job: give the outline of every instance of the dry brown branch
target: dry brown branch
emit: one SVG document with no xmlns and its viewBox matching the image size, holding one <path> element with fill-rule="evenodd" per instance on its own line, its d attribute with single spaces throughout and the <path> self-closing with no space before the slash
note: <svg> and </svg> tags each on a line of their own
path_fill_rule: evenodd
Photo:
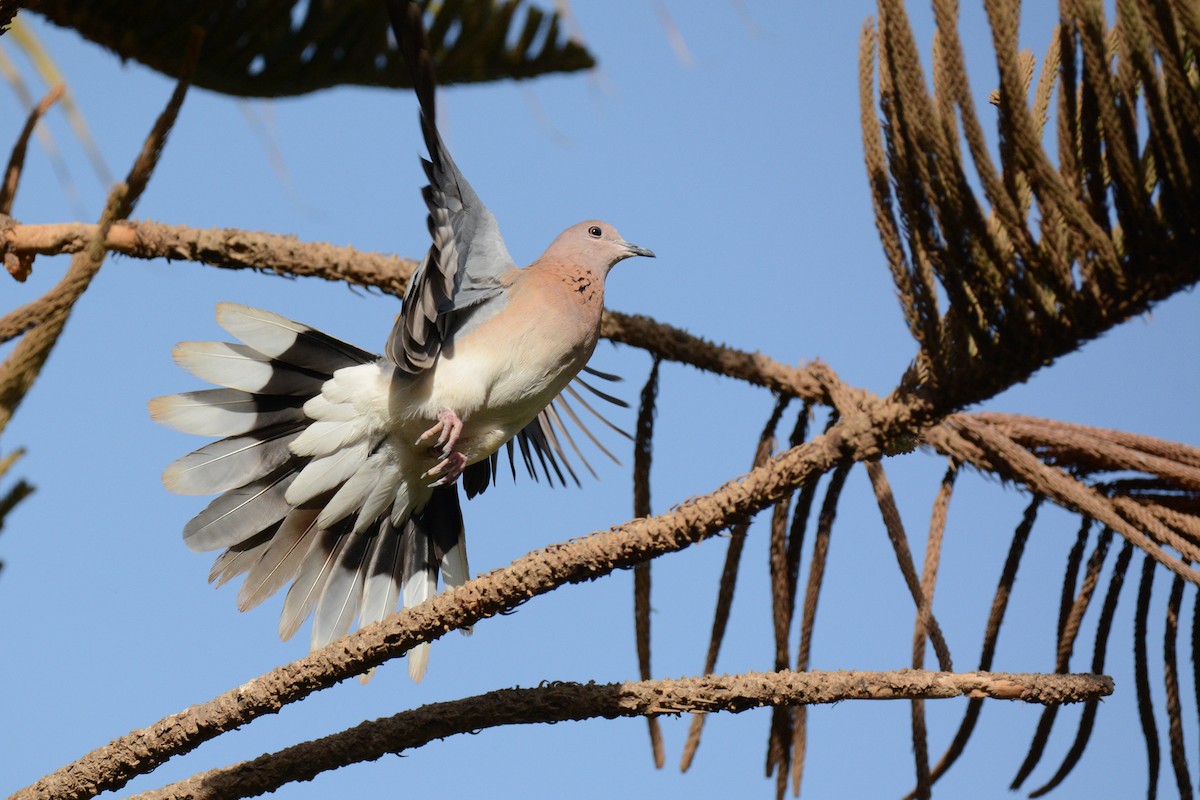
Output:
<svg viewBox="0 0 1200 800">
<path fill-rule="evenodd" d="M 141 223 L 112 238 L 128 253 L 148 257 L 171 251 L 178 257 L 224 263 L 236 260 L 240 268 L 268 269 L 282 245 L 291 255 L 276 271 L 289 274 L 308 274 L 365 285 L 384 286 L 390 291 L 401 291 L 411 263 L 392 257 L 359 253 L 350 249 L 300 243 L 287 237 L 272 237 L 231 231 L 200 231 Z M 605 331 L 619 341 L 646 348 L 664 356 L 792 395 L 829 402 L 831 387 L 849 395 L 852 405 L 859 408 L 876 406 L 879 401 L 843 387 L 825 366 L 816 363 L 801 370 L 781 365 L 760 354 L 748 354 L 714 345 L 680 331 L 644 318 L 610 314 L 606 318 Z M 1192 455 L 1148 444 L 1143 438 L 1137 437 L 1121 444 L 1154 456 L 1177 459 L 1189 467 L 1195 462 Z M 957 436 L 960 448 L 954 455 L 985 469 L 995 469 L 977 447 Z M 1014 436 L 1025 438 L 1038 423 L 1013 419 L 994 421 L 1012 427 Z M 46 239 L 35 226 L 18 226 L 13 239 L 26 243 Z M 1088 452 L 1073 440 L 1059 442 L 1053 458 L 1064 462 L 1073 446 L 1078 453 Z M 902 429 L 881 441 L 908 441 L 919 426 Z M 931 445 L 945 444 L 947 426 L 941 426 L 928 437 Z M 1159 469 L 1164 475 L 1191 480 L 1189 470 Z M 51 239 L 59 247 L 66 241 L 60 228 Z"/>
<path fill-rule="evenodd" d="M 116 185 L 110 193 L 95 234 L 82 252 L 76 253 L 64 278 L 45 295 L 1 319 L 0 326 L 6 326 L 11 319 L 24 320 L 18 329 L 22 332 L 35 329 L 25 335 L 0 367 L 0 431 L 5 428 L 37 377 L 66 324 L 72 307 L 88 287 L 108 252 L 104 244 L 109 229 L 116 220 L 129 216 L 152 173 L 187 91 L 185 80 L 178 85 L 148 137 L 124 184 Z M 192 62 L 199 53 L 199 40 L 193 43 Z"/>
<path fill-rule="evenodd" d="M 1168 738 L 1172 764 L 1180 797 L 1189 800 L 1193 796 L 1184 739 L 1176 647 L 1179 623 L 1179 614 L 1184 586 L 1184 580 L 1177 575 L 1173 582 L 1168 600 L 1163 642 L 1164 660 L 1164 679 L 1166 706 L 1168 717 Z"/>
<path fill-rule="evenodd" d="M 719 583 L 717 600 L 703 674 L 710 674 L 714 672 L 725 633 L 737 581 L 741 555 L 751 520 L 747 517 L 736 522 L 731 529 L 726 557 Z M 775 433 L 782 415 L 791 398 L 779 397 L 756 445 L 751 468 L 758 468 L 768 461 L 776 445 Z M 699 746 L 706 717 L 701 713 L 692 718 L 681 756 L 680 770 L 685 771 L 690 767 Z"/>
<path fill-rule="evenodd" d="M 845 386 L 823 365 L 815 364 L 800 370 L 780 365 L 759 354 L 747 354 L 710 344 L 685 333 L 646 319 L 611 314 L 605 324 L 621 341 L 645 347 L 670 358 L 779 390 L 785 395 L 798 395 L 831 402 L 831 393 L 839 394 L 840 406 L 871 409 L 871 414 L 888 415 L 892 410 L 880 408 L 879 400 Z M 260 268 L 264 265 L 264 255 L 284 242 L 292 242 L 297 257 L 292 264 L 297 271 L 311 268 L 313 274 L 365 284 L 378 282 L 381 275 L 391 274 L 396 281 L 390 286 L 399 292 L 406 269 L 399 259 L 357 253 L 345 248 L 332 261 L 338 266 L 331 268 L 319 256 L 325 245 L 303 245 L 285 238 L 265 240 L 265 250 L 239 246 L 237 234 L 230 236 L 228 232 L 215 232 L 212 237 L 220 244 L 207 251 L 207 257 L 217 262 L 240 253 L 241 266 Z M 160 254 L 167 239 L 139 236 L 125 242 L 130 251 L 141 255 Z M 180 228 L 173 231 L 192 241 L 200 241 L 199 233 Z M 911 432 L 885 437 L 884 441 L 903 440 Z M 866 430 L 870 424 L 857 424 L 855 429 Z M 912 431 L 920 429 L 911 427 L 903 430 Z"/>
<path fill-rule="evenodd" d="M 113 187 L 92 237 L 81 251 L 76 253 L 64 278 L 42 297 L 0 320 L 0 327 L 5 327 L 13 317 L 26 322 L 17 324 L 21 332 L 28 331 L 0 367 L 0 432 L 4 429 L 36 378 L 64 328 L 73 306 L 90 284 L 106 255 L 105 239 L 113 223 L 129 216 L 152 174 L 187 92 L 189 68 L 179 82 L 147 138 L 124 183 Z M 195 65 L 203 35 L 193 35 L 186 64 Z"/>
<path fill-rule="evenodd" d="M 1101 522 L 1124 536 L 1166 568 L 1193 583 L 1200 583 L 1200 574 L 1177 557 L 1173 556 L 1144 531 L 1155 531 L 1157 522 L 1148 512 L 1137 515 L 1126 509 L 1118 509 L 1111 499 L 1073 478 L 1061 469 L 1049 466 L 994 428 L 968 415 L 954 415 L 941 426 L 927 432 L 926 439 L 939 450 L 998 474 L 1004 478 L 1018 481 L 1034 492 L 1044 494 L 1060 505 Z M 944 434 L 947 428 L 953 429 L 977 449 L 957 447 L 955 439 Z"/>
<path fill-rule="evenodd" d="M 958 465 L 952 460 L 943 479 L 933 506 L 926 547 L 926 556 L 922 572 L 913 639 L 912 664 L 913 669 L 922 669 L 924 665 L 927 637 L 935 628 L 932 606 L 949 503 L 958 471 Z M 912 704 L 912 732 L 916 777 L 915 796 L 922 799 L 930 797 L 932 788 L 929 763 L 927 732 L 924 704 L 922 699 L 913 699 Z M 949 663 L 949 652 L 945 651 L 945 663 Z M 938 654 L 940 660 L 944 651 L 939 650 Z"/>
<path fill-rule="evenodd" d="M 1039 495 L 1034 495 L 1014 533 L 989 614 L 984 634 L 979 671 L 987 672 L 993 662 L 999 634 L 1020 563 L 1028 537 L 1036 520 L 1037 512 L 1044 499 Z M 965 749 L 982 709 L 982 699 L 971 699 L 958 730 L 947 749 L 937 763 L 930 771 L 930 786 L 948 771 Z M 915 788 L 903 800 L 913 800 L 917 792 Z"/>
<path fill-rule="evenodd" d="M 1120 592 L 1133 554 L 1133 545 L 1126 540 L 1117 558 L 1098 623 L 1092 663 L 1092 670 L 1097 673 L 1103 673 L 1107 643 Z M 1081 717 L 1076 737 L 1056 772 L 1045 784 L 1030 792 L 1031 798 L 1044 796 L 1058 786 L 1070 773 L 1079 762 L 1089 740 L 1099 706 L 1098 701 L 1087 701 Z"/>
<path fill-rule="evenodd" d="M 634 452 L 634 469 L 633 510 L 634 518 L 651 516 L 650 479 L 654 420 L 655 416 L 660 360 L 656 358 L 641 394 L 636 429 Z M 635 635 L 640 679 L 649 680 L 651 675 L 651 561 L 634 566 Z M 665 765 L 665 753 L 661 730 L 656 717 L 647 717 L 648 729 L 655 766 L 660 769 Z"/>
<path fill-rule="evenodd" d="M 234 229 L 201 229 L 144 221 L 118 224 L 106 239 L 109 249 L 135 258 L 192 261 L 229 269 L 246 269 L 279 275 L 313 277 L 371 288 L 401 296 L 416 265 L 414 260 L 320 243 L 302 242 L 290 236 Z M 824 392 L 813 370 L 785 366 L 759 353 L 749 353 L 713 344 L 679 329 L 644 317 L 607 311 L 602 324 L 602 335 L 614 341 L 645 349 L 662 357 L 810 401 L 823 401 Z M 16 225 L 1 232 L 7 237 L 7 252 L 23 255 L 77 252 L 95 231 L 94 226 L 72 223 L 45 225 Z M 12 322 L 0 321 L 0 342 L 20 333 Z"/>
<path fill-rule="evenodd" d="M 140 800 L 228 800 L 271 792 L 288 782 L 311 779 L 322 772 L 419 747 L 433 740 L 503 725 L 687 713 L 739 712 L 766 706 L 833 703 L 848 699 L 898 700 L 915 698 L 984 697 L 1042 703 L 1080 702 L 1112 694 L 1112 678 L 1096 675 L 1053 675 L 986 673 L 959 674 L 904 670 L 895 672 L 788 672 L 704 677 L 617 684 L 582 684 L 553 682 L 537 688 L 498 690 L 474 697 L 423 706 L 236 765 L 196 775 L 183 782 L 135 796 Z"/>
<path fill-rule="evenodd" d="M 821 591 L 832 531 L 843 486 L 853 464 L 850 460 L 844 460 L 833 470 L 826 488 L 826 494 L 818 517 L 801 620 L 800 637 L 797 658 L 797 670 L 807 670 L 811 660 L 811 647 L 819 596 Z M 805 760 L 807 736 L 807 716 L 805 707 L 799 707 L 794 715 L 793 730 L 791 776 L 793 793 L 798 795 L 802 779 Z"/>
<path fill-rule="evenodd" d="M 786 670 L 790 664 L 790 632 L 795 613 L 799 565 L 808 521 L 819 482 L 814 478 L 804 483 L 799 490 L 784 541 L 780 542 L 781 528 L 787 521 L 791 495 L 777 503 L 773 514 L 770 550 L 770 570 L 775 644 L 775 667 L 777 671 Z M 767 778 L 776 773 L 776 797 L 781 800 L 786 794 L 792 759 L 792 749 L 795 709 L 777 707 L 772 710 L 765 769 Z M 812 408 L 810 402 L 805 402 L 800 410 L 789 441 L 789 448 L 794 448 L 806 441 Z"/>
<path fill-rule="evenodd" d="M 1100 3 L 1065 3 L 1063 19 L 1030 108 L 1031 59 L 1017 50 L 1019 3 L 997 0 L 985 3 L 1000 75 L 998 96 L 1000 169 L 995 166 L 974 109 L 957 28 L 957 1 L 934 2 L 933 94 L 928 89 L 909 19 L 900 0 L 880 0 L 878 32 L 868 26 L 861 39 L 859 72 L 865 151 L 877 225 L 911 333 L 921 348 L 900 389 L 918 393 L 936 407 L 950 408 L 993 395 L 997 380 L 1007 385 L 1019 372 L 1027 376 L 1106 329 L 1200 279 L 1200 232 L 1193 223 L 1199 206 L 1200 102 L 1187 67 L 1196 43 L 1178 35 L 1174 14 L 1187 3 L 1156 3 L 1155 12 L 1122 3 L 1117 27 L 1108 32 Z M 1041 132 L 1055 83 L 1059 93 L 1057 166 L 1041 146 Z M 957 128 L 958 119 L 983 195 L 976 198 Z"/>
<path fill-rule="evenodd" d="M 867 462 L 866 467 L 887 532 L 895 552 L 900 570 L 920 616 L 925 603 L 921 580 L 917 573 L 908 541 L 891 488 L 881 462 Z M 939 625 L 930 608 L 926 626 L 939 660 L 939 667 L 945 671 L 953 670 L 951 655 Z"/>
<path fill-rule="evenodd" d="M 854 461 L 905 450 L 937 416 L 1019 381 L 1046 362 L 1195 280 L 1192 158 L 1195 151 L 1195 97 L 1178 93 L 1179 66 L 1162 19 L 1122 15 L 1148 32 L 1142 40 L 1117 46 L 1113 75 L 1102 19 L 1079 3 L 1061 34 L 1062 81 L 1059 125 L 1073 152 L 1054 167 L 1041 149 L 1040 134 L 1053 84 L 1045 68 L 1030 110 L 1031 59 L 1017 51 L 1017 3 L 987 3 L 1000 68 L 1001 166 L 995 170 L 973 110 L 955 24 L 956 2 L 938 0 L 932 97 L 926 88 L 914 39 L 901 2 L 881 1 L 879 37 L 864 32 L 862 75 L 868 163 L 881 233 L 911 329 L 922 350 L 900 391 L 886 402 L 845 385 L 822 364 L 793 370 L 763 356 L 725 349 L 648 319 L 607 314 L 604 335 L 674 360 L 770 388 L 781 396 L 834 405 L 842 420 L 825 435 L 674 514 L 622 526 L 623 543 L 603 542 L 605 559 L 588 549 L 550 549 L 491 587 L 491 604 L 457 593 L 429 607 L 450 616 L 401 615 L 384 640 L 349 638 L 355 649 L 341 662 L 303 661 L 314 671 L 286 673 L 302 687 L 231 698 L 231 711 L 198 710 L 195 734 L 160 731 L 176 742 L 146 757 L 149 764 L 318 688 L 338 674 L 355 674 L 426 639 L 559 585 L 677 549 L 772 503 L 786 503 L 797 486 L 815 487 L 817 478 L 835 466 L 834 485 Z M 1200 464 L 1193 455 L 1139 440 L 1107 441 L 1090 431 L 1055 429 L 961 415 L 927 434 L 927 441 L 958 459 L 1001 475 L 1082 514 L 1097 517 L 1181 576 L 1200 578 L 1183 560 L 1200 555 L 1197 518 L 1168 500 L 1166 489 L 1200 487 Z M 282 237 L 256 242 L 222 240 L 200 251 L 198 235 L 179 257 L 290 274 L 308 274 L 401 291 L 412 264 L 391 257 L 370 266 L 353 250 L 307 260 L 320 246 L 297 245 L 292 258 Z M 802 622 L 799 663 L 807 663 L 837 490 L 831 487 L 817 537 Z M 788 587 L 793 610 L 800 537 L 790 537 L 783 561 L 783 506 L 772 531 L 772 587 Z M 1088 487 L 1077 476 L 1129 468 L 1158 478 L 1165 489 L 1160 495 Z M 918 646 L 930 603 L 937 548 L 931 541 L 918 607 Z M 27 310 L 0 322 L 0 337 L 13 337 L 52 314 Z M 1142 90 L 1153 143 L 1140 150 L 1131 130 Z M 795 714 L 792 778 L 797 786 L 802 773 L 804 709 Z M 964 135 L 989 207 L 972 194 L 959 136 Z M 879 96 L 884 128 L 871 114 L 875 50 L 879 58 Z M 9 254 L 19 252 L 17 240 L 38 232 L 19 225 L 4 232 Z M 138 768 L 124 760 L 102 779 L 116 785 Z M 140 233 L 126 246 L 163 256 L 167 244 L 142 241 Z M 774 733 L 767 763 L 782 765 L 784 750 Z M 1028 229 L 1034 201 L 1041 222 L 1040 239 Z M 699 520 L 683 513 L 702 504 L 707 509 Z M 639 582 L 639 596 L 648 599 L 648 581 Z M 1164 198 L 1160 207 L 1146 209 L 1153 196 Z M 106 769 L 95 759 L 81 771 Z M 92 239 L 115 238 L 102 227 Z M 1099 123 L 1081 127 L 1076 115 Z M 939 293 L 950 299 L 943 314 Z"/>
<path fill-rule="evenodd" d="M 200 229 L 144 221 L 115 224 L 105 238 L 105 246 L 114 252 L 139 258 L 191 261 L 229 269 L 248 269 L 282 275 L 315 277 L 378 289 L 393 294 L 401 295 L 416 264 L 412 260 L 319 243 L 303 243 L 290 236 L 234 229 Z M 96 225 L 69 224 L 17 225 L 6 229 L 7 252 L 22 257 L 36 254 L 78 253 L 96 233 Z M 30 313 L 13 314 L 0 321 L 0 342 L 12 338 L 37 321 L 37 315 Z"/>
<path fill-rule="evenodd" d="M 792 494 L 777 501 L 772 510 L 769 530 L 768 553 L 768 574 L 772 597 L 772 615 L 776 669 L 787 669 L 790 660 L 789 647 L 791 612 L 794 608 L 794 597 L 788 595 L 787 541 Z M 776 798 L 780 800 L 787 794 L 787 764 L 790 759 L 789 747 L 791 739 L 791 709 L 775 707 L 769 727 L 765 771 L 768 778 L 779 768 L 776 778 Z M 806 417 L 808 408 L 803 408 L 800 413 Z"/>
<path fill-rule="evenodd" d="M 1159 476 L 1176 488 L 1200 491 L 1200 448 L 1128 432 L 1096 428 L 1065 422 L 1010 414 L 982 413 L 974 416 L 1033 452 L 1048 463 L 1064 466 L 1079 474 L 1133 470 Z"/>
<path fill-rule="evenodd" d="M 1139 585 L 1134 627 L 1134 664 L 1139 716 L 1147 753 L 1148 797 L 1156 797 L 1161 758 L 1158 732 L 1151 695 L 1147 650 L 1147 632 L 1151 594 L 1157 565 L 1150 556 L 1145 555 Z"/>
<path fill-rule="evenodd" d="M 102 234 L 116 218 L 128 190 L 126 184 L 117 184 L 108 196 L 97 234 L 91 246 L 75 254 L 67 272 L 58 284 L 41 297 L 11 312 L 0 320 L 0 330 L 13 330 L 12 336 L 4 337 L 4 341 L 27 333 L 0 367 L 0 430 L 4 429 L 32 384 L 66 324 L 71 309 L 89 285 L 102 263 L 107 252 L 101 244 Z M 10 254 L 5 254 L 6 264 Z"/>
<path fill-rule="evenodd" d="M 142 258 L 163 257 L 291 275 L 313 276 L 376 288 L 394 294 L 402 293 L 414 264 L 411 260 L 317 243 L 302 243 L 291 237 L 236 230 L 203 230 L 144 222 L 116 225 L 108 243 L 116 251 Z M 1147 437 L 1013 415 L 973 415 L 1004 431 L 1017 443 L 1038 447 L 1038 454 L 1047 460 L 1080 471 L 1147 469 L 1192 489 L 1200 476 L 1200 450 Z M 800 370 L 777 363 L 763 354 L 747 353 L 709 343 L 680 330 L 645 318 L 610 312 L 605 316 L 604 334 L 616 341 L 647 349 L 656 355 L 811 401 L 829 402 L 829 386 L 839 387 L 816 363 Z M 82 225 L 18 225 L 7 231 L 11 252 L 68 252 L 81 246 L 82 236 L 95 228 Z M 19 332 L 19 321 L 0 321 L 0 341 Z M 979 456 L 971 461 L 978 467 L 988 469 Z M 935 433 L 930 444 L 938 445 L 940 433 Z"/>
<path fill-rule="evenodd" d="M 101 791 L 117 789 L 137 774 L 144 774 L 171 757 L 192 750 L 205 741 L 347 678 L 355 676 L 407 652 L 411 647 L 495 615 L 564 584 L 590 580 L 704 540 L 773 503 L 798 486 L 841 464 L 879 456 L 884 442 L 916 424 L 910 408 L 891 406 L 846 419 L 802 446 L 783 452 L 759 468 L 707 495 L 691 499 L 665 515 L 636 521 L 527 555 L 505 569 L 484 575 L 412 609 L 407 609 L 220 696 L 113 741 L 13 795 L 14 800 L 90 797 Z"/>
<path fill-rule="evenodd" d="M 59 84 L 51 89 L 31 111 L 23 128 L 14 146 L 0 186 L 0 220 L 11 214 L 27 150 L 28 143 L 38 122 L 61 95 L 65 85 Z M 24 281 L 29 274 L 32 258 L 19 258 L 16 254 L 7 254 L 5 258 L 5 266 L 17 281 Z"/>
<path fill-rule="evenodd" d="M 1104 528 L 1098 537 L 1094 550 L 1089 558 L 1083 580 L 1065 615 L 1061 618 L 1055 665 L 1055 672 L 1066 674 L 1084 613 L 1088 607 L 1099 580 L 1100 574 L 1113 534 L 1110 528 Z M 1043 754 L 1057 716 L 1057 708 L 1046 707 L 1041 716 L 1027 754 L 1010 786 L 1015 791 L 1020 787 L 1038 764 Z"/>
</svg>

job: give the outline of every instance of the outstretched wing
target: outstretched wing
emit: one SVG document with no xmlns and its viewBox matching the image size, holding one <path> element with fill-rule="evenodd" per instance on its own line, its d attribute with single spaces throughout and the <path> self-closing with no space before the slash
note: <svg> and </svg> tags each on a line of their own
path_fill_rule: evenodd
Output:
<svg viewBox="0 0 1200 800">
<path fill-rule="evenodd" d="M 388 340 L 386 354 L 402 370 L 414 375 L 431 367 L 455 325 L 456 313 L 502 295 L 504 275 L 516 266 L 503 241 L 495 217 L 488 211 L 457 167 L 441 139 L 436 126 L 435 81 L 432 60 L 421 17 L 421 11 L 417 3 L 392 0 L 387 4 L 393 28 L 420 105 L 420 120 L 429 158 L 422 161 L 429 184 L 421 190 L 428 209 L 427 225 L 433 242 L 407 288 L 400 316 Z"/>
</svg>

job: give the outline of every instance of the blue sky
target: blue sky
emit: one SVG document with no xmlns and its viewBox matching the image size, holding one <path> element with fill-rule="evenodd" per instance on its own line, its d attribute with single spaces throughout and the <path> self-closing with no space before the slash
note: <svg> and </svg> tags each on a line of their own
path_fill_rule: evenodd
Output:
<svg viewBox="0 0 1200 800">
<path fill-rule="evenodd" d="M 602 217 L 659 258 L 624 261 L 608 278 L 607 303 L 788 364 L 822 358 L 851 384 L 886 394 L 914 354 L 876 236 L 862 162 L 857 99 L 857 41 L 869 2 L 576 2 L 571 5 L 602 72 L 448 89 L 441 94 L 443 133 L 460 166 L 497 217 L 516 261 L 531 262 L 561 229 L 583 218 Z M 212 309 L 222 299 L 270 309 L 372 350 L 382 347 L 399 301 L 327 283 L 111 257 L 75 310 L 58 348 L 6 433 L 2 450 L 29 449 L 15 471 L 39 487 L 8 519 L 0 541 L 0 641 L 4 641 L 0 792 L 11 792 L 106 741 L 231 688 L 306 653 L 308 628 L 287 644 L 275 638 L 280 596 L 246 615 L 236 612 L 236 588 L 206 585 L 211 559 L 183 547 L 180 528 L 206 501 L 169 495 L 158 480 L 163 466 L 201 442 L 150 422 L 146 399 L 200 386 L 170 361 L 174 342 L 223 338 Z M 246 228 L 416 257 L 427 247 L 415 98 L 382 90 L 338 89 L 278 102 L 249 104 L 194 89 L 135 217 L 176 224 Z M 286 799 L 387 793 L 537 795 L 568 790 L 577 797 L 772 795 L 762 772 L 769 711 L 711 718 L 695 765 L 683 776 L 675 768 L 689 720 L 665 719 L 668 769 L 654 771 L 641 719 L 488 730 L 283 788 Z M 426 703 L 546 680 L 634 680 L 631 572 L 594 582 L 566 588 L 434 645 L 428 678 L 413 686 L 401 661 L 385 665 L 367 687 L 349 681 L 201 747 L 128 786 L 139 791 Z M 1048 417 L 1198 443 L 1197 297 L 1184 293 L 984 405 L 988 409 Z M 913 612 L 863 473 L 853 471 L 842 502 L 815 631 L 814 668 L 889 669 L 908 665 Z M 739 383 L 668 363 L 662 373 L 652 489 L 656 513 L 746 471 L 773 397 Z M 623 522 L 631 515 L 631 448 L 618 440 L 624 466 L 597 463 L 602 478 L 576 490 L 506 482 L 465 507 L 472 569 L 487 572 L 548 544 Z M 1003 556 L 1027 498 L 992 479 L 966 473 L 953 498 L 935 607 L 960 671 L 973 668 Z M 804 797 L 899 796 L 912 783 L 908 704 L 851 702 L 812 709 Z M 113 173 L 123 176 L 172 88 L 169 80 L 28 16 L 63 71 Z M 654 675 L 685 676 L 701 670 L 727 541 L 718 538 L 654 562 Z M 1057 797 L 1140 796 L 1145 790 L 1145 759 L 1132 688 L 1132 589 L 1128 581 L 1108 651 L 1118 693 L 1103 704 L 1090 749 Z M 1031 538 L 995 663 L 1001 671 L 1051 671 L 1060 575 L 1078 523 L 1062 510 L 1046 509 Z M 992 702 L 963 760 L 938 787 L 940 797 L 1006 797 L 1041 708 Z M 765 525 L 752 526 L 719 673 L 772 668 Z M 885 462 L 918 555 L 944 461 L 920 452 Z M 13 215 L 25 223 L 78 219 L 41 148 L 33 148 Z M 990 37 L 980 11 L 968 2 L 962 25 L 974 90 L 981 101 L 995 83 Z M 49 118 L 92 222 L 105 195 L 57 110 Z M 592 364 L 628 378 L 618 393 L 634 403 L 651 361 L 643 351 L 601 343 Z M 29 282 L 6 286 L 6 309 L 40 296 L 67 268 L 64 257 L 39 259 Z M 931 752 L 939 754 L 956 729 L 965 701 L 930 702 Z M 1066 709 L 1030 789 L 1048 779 L 1071 741 L 1079 708 Z M 1022 44 L 1044 52 L 1053 4 L 1028 3 Z M 10 90 L 0 90 L 0 149 L 14 141 L 25 114 Z M 1158 676 L 1166 574 L 1156 584 L 1150 649 Z M 265 121 L 290 178 L 282 180 L 250 115 Z M 1073 667 L 1086 670 L 1098 607 L 1091 609 Z M 692 57 L 681 62 L 660 20 L 667 8 Z M 1184 689 L 1187 744 L 1194 754 L 1198 732 L 1190 682 Z M 930 12 L 918 3 L 913 20 L 926 53 L 931 40 Z M 1160 787 L 1168 797 L 1175 786 L 1164 762 Z M 7 38 L 1 44 L 33 75 Z"/>
</svg>

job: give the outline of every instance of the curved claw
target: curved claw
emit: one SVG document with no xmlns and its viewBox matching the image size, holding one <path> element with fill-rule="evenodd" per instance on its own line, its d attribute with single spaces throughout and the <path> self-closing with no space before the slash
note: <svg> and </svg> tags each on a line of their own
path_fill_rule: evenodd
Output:
<svg viewBox="0 0 1200 800">
<path fill-rule="evenodd" d="M 426 478 L 440 475 L 439 479 L 428 485 L 432 487 L 436 487 L 451 484 L 460 477 L 466 465 L 466 456 L 459 452 L 453 450 L 421 477 Z"/>
</svg>

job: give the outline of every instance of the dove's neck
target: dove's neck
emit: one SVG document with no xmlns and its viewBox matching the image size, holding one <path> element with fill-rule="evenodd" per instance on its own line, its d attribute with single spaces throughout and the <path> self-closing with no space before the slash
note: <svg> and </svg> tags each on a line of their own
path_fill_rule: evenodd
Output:
<svg viewBox="0 0 1200 800">
<path fill-rule="evenodd" d="M 522 283 L 527 284 L 531 291 L 540 296 L 539 300 L 548 309 L 553 309 L 576 318 L 580 323 L 598 325 L 604 302 L 604 272 L 569 260 L 548 258 L 544 256 L 522 271 Z"/>
</svg>

